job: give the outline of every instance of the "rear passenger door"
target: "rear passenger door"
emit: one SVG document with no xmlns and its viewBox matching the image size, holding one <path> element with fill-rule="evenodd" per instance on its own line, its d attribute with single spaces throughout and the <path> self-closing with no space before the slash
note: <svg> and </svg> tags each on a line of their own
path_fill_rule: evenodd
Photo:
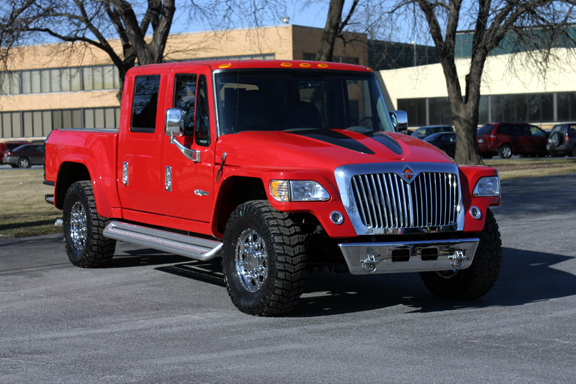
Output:
<svg viewBox="0 0 576 384">
<path fill-rule="evenodd" d="M 166 76 L 155 72 L 151 69 L 148 71 L 142 70 L 140 75 L 126 78 L 127 86 L 123 99 L 121 127 L 119 134 L 118 161 L 117 160 L 118 189 L 123 208 L 135 215 L 142 213 L 159 213 L 163 204 L 161 199 L 164 185 L 161 161 L 161 140 L 164 136 L 163 119 L 164 99 L 159 96 L 165 94 Z M 138 216 L 129 216 L 133 219 L 138 220 Z"/>
<path fill-rule="evenodd" d="M 537 155 L 544 155 L 548 152 L 546 147 L 548 136 L 548 134 L 537 126 L 529 125 L 527 128 L 529 131 L 530 154 Z"/>
</svg>

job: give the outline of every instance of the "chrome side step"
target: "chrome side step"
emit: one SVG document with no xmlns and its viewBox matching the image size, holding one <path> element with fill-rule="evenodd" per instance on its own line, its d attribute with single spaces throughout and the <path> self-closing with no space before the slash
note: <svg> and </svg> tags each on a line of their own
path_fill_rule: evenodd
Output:
<svg viewBox="0 0 576 384">
<path fill-rule="evenodd" d="M 215 258 L 222 247 L 223 243 L 219 241 L 200 238 L 178 234 L 162 230 L 131 224 L 116 221 L 112 221 L 103 231 L 103 236 L 113 239 L 150 247 L 159 250 L 203 261 L 209 260 Z"/>
</svg>

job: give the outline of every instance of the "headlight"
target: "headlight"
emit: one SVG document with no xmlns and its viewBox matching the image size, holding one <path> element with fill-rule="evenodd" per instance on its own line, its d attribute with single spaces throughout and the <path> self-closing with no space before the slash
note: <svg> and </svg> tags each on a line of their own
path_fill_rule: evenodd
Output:
<svg viewBox="0 0 576 384">
<path fill-rule="evenodd" d="M 500 186 L 499 177 L 495 176 L 496 177 L 484 177 L 479 180 L 476 185 L 473 192 L 473 196 L 500 196 Z"/>
<path fill-rule="evenodd" d="M 281 202 L 298 201 L 326 201 L 330 199 L 330 196 L 322 185 L 314 181 L 302 181 L 298 180 L 294 181 L 284 180 L 272 180 L 270 183 L 270 188 L 272 195 L 276 200 Z"/>
</svg>

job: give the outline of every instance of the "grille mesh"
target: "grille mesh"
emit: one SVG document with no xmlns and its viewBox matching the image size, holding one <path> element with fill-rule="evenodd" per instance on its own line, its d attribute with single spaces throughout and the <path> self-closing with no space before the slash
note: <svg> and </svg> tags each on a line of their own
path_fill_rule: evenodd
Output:
<svg viewBox="0 0 576 384">
<path fill-rule="evenodd" d="M 396 173 L 383 173 L 356 175 L 352 177 L 352 187 L 359 214 L 364 225 L 370 228 L 398 229 L 407 228 L 423 228 L 447 226 L 456 224 L 457 218 L 457 209 L 460 198 L 457 177 L 452 173 L 424 172 L 417 175 L 411 183 L 406 182 Z"/>
</svg>

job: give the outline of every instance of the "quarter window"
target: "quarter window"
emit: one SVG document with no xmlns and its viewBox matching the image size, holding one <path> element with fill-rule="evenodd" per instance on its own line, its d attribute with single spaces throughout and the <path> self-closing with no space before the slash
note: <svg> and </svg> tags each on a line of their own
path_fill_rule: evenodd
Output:
<svg viewBox="0 0 576 384">
<path fill-rule="evenodd" d="M 155 128 L 160 80 L 160 75 L 152 75 L 150 76 L 136 76 L 135 81 L 132 114 L 131 132 L 136 132 L 153 133 Z"/>
</svg>

